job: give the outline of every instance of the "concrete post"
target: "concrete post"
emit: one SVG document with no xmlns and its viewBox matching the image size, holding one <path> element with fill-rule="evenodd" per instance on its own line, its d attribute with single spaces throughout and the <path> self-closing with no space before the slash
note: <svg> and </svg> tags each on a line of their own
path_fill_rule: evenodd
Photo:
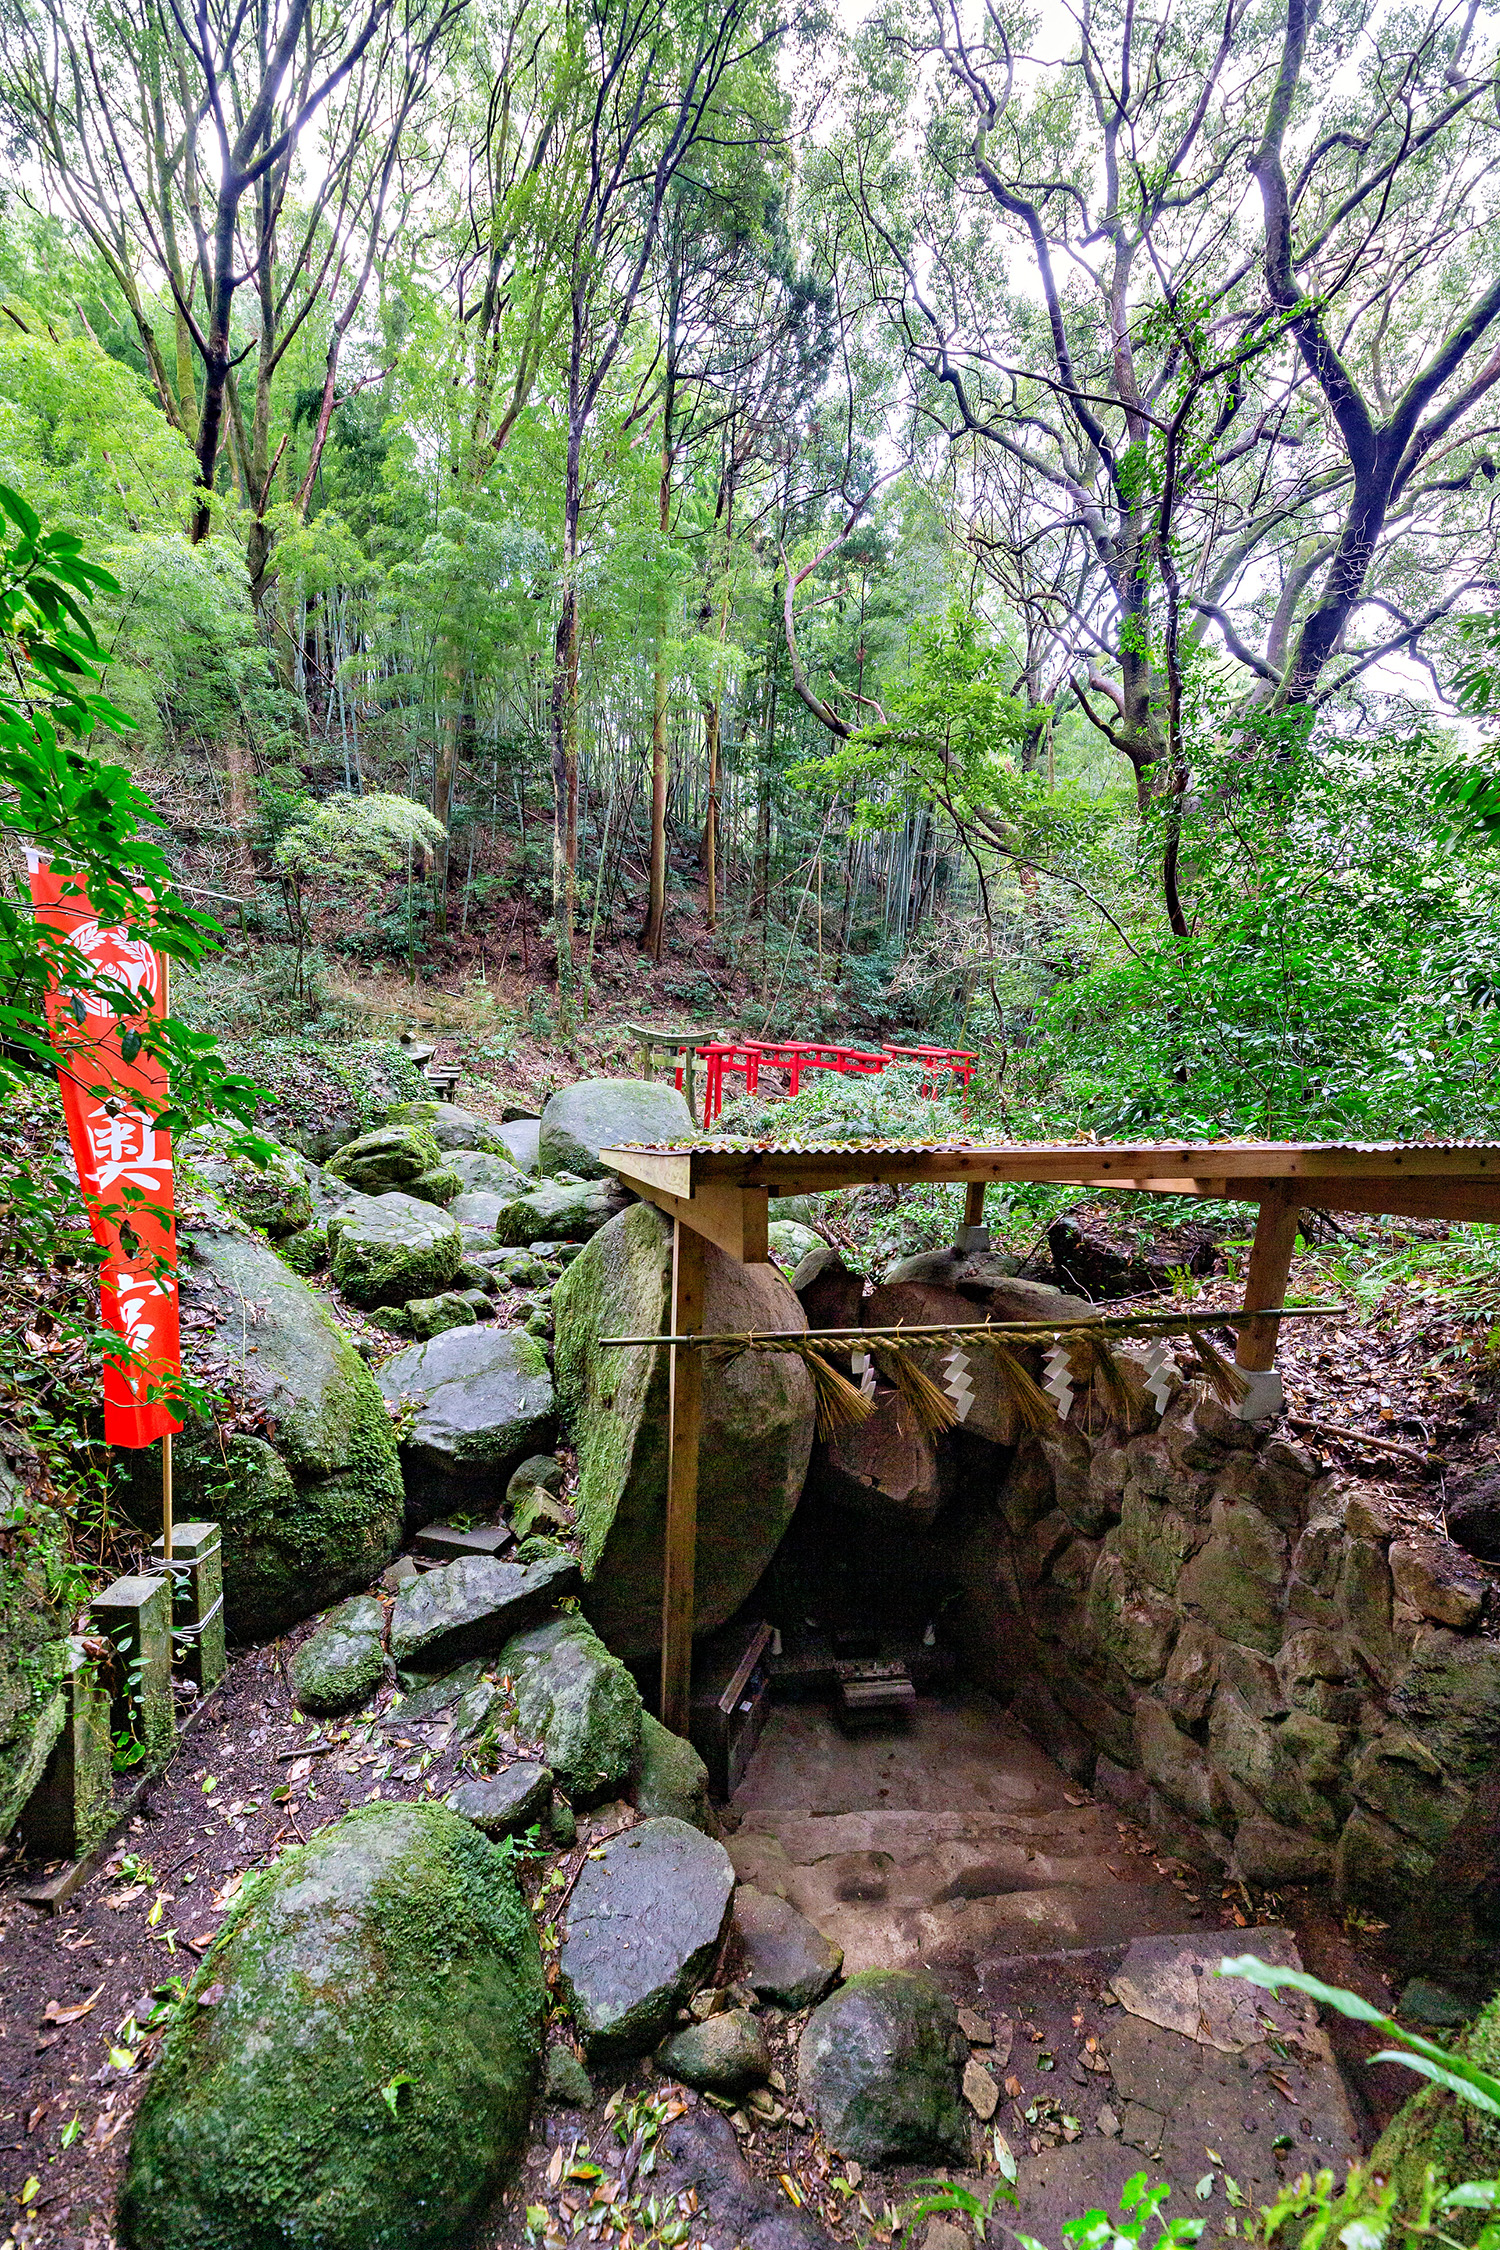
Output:
<svg viewBox="0 0 1500 2250">
<path fill-rule="evenodd" d="M 113 1730 L 145 1745 L 145 1759 L 137 1762 L 148 1772 L 160 1771 L 169 1759 L 176 1738 L 171 1681 L 171 1585 L 165 1576 L 132 1576 L 120 1578 L 93 1599 L 90 1621 L 115 1649 L 110 1722 Z"/>
<path fill-rule="evenodd" d="M 62 1731 L 50 1754 L 43 1776 L 22 1810 L 20 1829 L 29 1851 L 48 1859 L 76 1860 L 87 1853 L 109 1825 L 113 1797 L 110 1734 L 110 1689 L 98 1666 L 76 1642 L 69 1641 L 66 1673 L 61 1685 L 67 1704 Z"/>
<path fill-rule="evenodd" d="M 178 1667 L 205 1695 L 223 1675 L 227 1665 L 222 1593 L 221 1529 L 213 1522 L 193 1521 L 176 1524 L 173 1535 L 173 1557 L 170 1566 L 162 1561 L 162 1541 L 157 1539 L 152 1549 L 154 1567 L 170 1572 L 173 1584 L 173 1646 Z"/>
</svg>

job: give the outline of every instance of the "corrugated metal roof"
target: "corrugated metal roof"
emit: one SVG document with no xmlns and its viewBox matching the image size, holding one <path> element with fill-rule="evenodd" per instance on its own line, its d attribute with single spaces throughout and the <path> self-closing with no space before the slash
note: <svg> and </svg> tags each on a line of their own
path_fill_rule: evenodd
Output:
<svg viewBox="0 0 1500 2250">
<path fill-rule="evenodd" d="M 924 1140 L 790 1140 L 722 1138 L 716 1137 L 665 1142 L 610 1144 L 624 1151 L 647 1154 L 709 1153 L 720 1154 L 816 1154 L 863 1153 L 900 1156 L 936 1153 L 1069 1152 L 1076 1150 L 1105 1155 L 1126 1150 L 1300 1152 L 1328 1151 L 1356 1155 L 1376 1155 L 1418 1150 L 1489 1151 L 1500 1155 L 1500 1142 L 1471 1138 L 1441 1140 L 1429 1137 L 1418 1141 L 1332 1141 L 1309 1143 L 1244 1140 L 1193 1141 L 1182 1139 L 1151 1141 L 1103 1141 L 1087 1138 L 1033 1142 L 947 1137 Z"/>
</svg>

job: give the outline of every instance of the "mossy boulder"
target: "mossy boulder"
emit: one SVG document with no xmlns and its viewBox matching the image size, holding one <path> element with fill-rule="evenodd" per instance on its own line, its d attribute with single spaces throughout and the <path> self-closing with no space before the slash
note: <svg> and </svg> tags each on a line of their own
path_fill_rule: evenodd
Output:
<svg viewBox="0 0 1500 2250">
<path fill-rule="evenodd" d="M 583 1541 L 587 1612 L 608 1644 L 627 1658 L 645 1657 L 659 1646 L 668 1428 L 668 1355 L 663 1349 L 601 1349 L 600 1336 L 665 1333 L 671 1305 L 671 1223 L 652 1206 L 640 1202 L 596 1234 L 554 1287 L 555 1363 L 562 1422 L 577 1450 L 579 1486 L 574 1503 Z M 787 1528 L 803 1488 L 813 1439 L 815 1412 L 811 1378 L 800 1359 L 750 1353 L 703 1371 L 695 1593 L 697 1629 L 704 1634 L 720 1627 L 753 1590 Z M 706 1251 L 704 1328 L 725 1331 L 805 1329 L 805 1316 L 782 1275 L 769 1265 L 744 1266 L 710 1244 Z"/>
<path fill-rule="evenodd" d="M 642 1818 L 671 1816 L 713 1835 L 714 1825 L 709 1807 L 708 1769 L 692 1743 L 670 1730 L 649 1713 L 643 1713 L 641 1759 L 635 1779 L 635 1801 Z"/>
<path fill-rule="evenodd" d="M 179 1509 L 222 1524 L 225 1618 L 237 1638 L 265 1638 L 347 1594 L 367 1587 L 400 1547 L 404 1497 L 394 1430 L 374 1377 L 310 1288 L 256 1236 L 202 1229 L 186 1241 L 180 1279 L 186 1313 L 207 1315 L 213 1326 L 194 1343 L 194 1354 L 225 1370 L 235 1402 L 262 1418 L 263 1435 L 190 1423 L 175 1447 Z"/>
<path fill-rule="evenodd" d="M 444 1163 L 459 1176 L 464 1194 L 489 1193 L 507 1197 L 526 1192 L 533 1183 L 525 1172 L 512 1161 L 506 1153 L 486 1150 L 460 1150 L 447 1153 Z"/>
<path fill-rule="evenodd" d="M 354 1709 L 364 1702 L 383 1677 L 385 1613 L 379 1601 L 369 1596 L 358 1596 L 335 1609 L 297 1650 L 290 1666 L 293 1691 L 300 1708 L 315 1714 L 332 1714 Z"/>
<path fill-rule="evenodd" d="M 592 1180 L 567 1183 L 549 1180 L 498 1205 L 491 1222 L 496 1243 L 507 1246 L 527 1246 L 533 1243 L 585 1242 L 628 1206 L 629 1194 L 617 1181 Z"/>
<path fill-rule="evenodd" d="M 323 2250 L 440 2250 L 470 2240 L 473 2220 L 506 2177 L 522 2145 L 540 2067 L 545 1991 L 534 1924 L 503 1856 L 468 1822 L 438 1805 L 371 1804 L 326 1828 L 255 1882 L 200 1968 L 151 2075 L 134 2130 L 118 2226 L 124 2250 L 261 2250 L 285 2242 Z"/>
<path fill-rule="evenodd" d="M 361 1193 L 374 1196 L 398 1189 L 413 1192 L 412 1184 L 422 1176 L 442 1169 L 442 1152 L 436 1139 L 423 1125 L 392 1124 L 357 1137 L 338 1150 L 327 1162 L 326 1172 Z"/>
<path fill-rule="evenodd" d="M 543 1110 L 538 1137 L 538 1170 L 546 1176 L 566 1171 L 586 1180 L 608 1176 L 599 1152 L 606 1147 L 644 1142 L 689 1141 L 696 1135 L 684 1094 L 667 1084 L 621 1079 L 582 1080 L 550 1097 Z"/>
<path fill-rule="evenodd" d="M 794 1274 L 808 1254 L 822 1245 L 822 1238 L 812 1229 L 793 1220 L 779 1219 L 771 1221 L 768 1230 L 769 1249 L 780 1268 Z"/>
<path fill-rule="evenodd" d="M 443 1210 L 398 1191 L 376 1196 L 358 1196 L 326 1220 L 333 1279 L 353 1304 L 366 1308 L 440 1295 L 454 1279 L 464 1251 L 459 1227 Z"/>
<path fill-rule="evenodd" d="M 66 1708 L 64 1679 L 69 1654 L 61 1620 L 50 1599 L 39 1545 L 22 1540 L 11 1557 L 0 1557 L 0 1839 L 7 1835 L 39 1779 L 64 1723 Z M 0 1507 L 7 1515 L 23 1499 L 19 1484 L 0 1458 Z"/>
<path fill-rule="evenodd" d="M 513 1469 L 552 1439 L 555 1427 L 555 1395 L 544 1352 L 536 1339 L 519 1331 L 488 1326 L 454 1327 L 385 1361 L 378 1374 L 379 1390 L 401 1416 L 400 1449 L 406 1476 L 408 1516 L 414 1527 L 450 1505 L 492 1511 L 498 1507 Z"/>
<path fill-rule="evenodd" d="M 431 1137 L 442 1151 L 488 1151 L 503 1158 L 509 1154 L 499 1126 L 481 1115 L 457 1104 L 430 1099 L 406 1102 L 391 1110 L 387 1124 L 416 1126 Z"/>
<path fill-rule="evenodd" d="M 220 1124 L 198 1127 L 178 1144 L 178 1154 L 191 1181 L 199 1182 L 247 1223 L 275 1237 L 288 1236 L 308 1227 L 314 1216 L 314 1202 L 306 1159 L 297 1151 L 274 1142 L 263 1165 L 232 1153 L 233 1134 Z"/>
<path fill-rule="evenodd" d="M 797 2086 L 804 2105 L 813 2111 L 831 2148 L 868 2165 L 969 2158 L 968 2115 L 961 2096 L 961 2073 L 970 2053 L 952 2001 L 927 1978 L 906 1971 L 866 1970 L 851 1977 L 814 2011 L 801 2037 Z"/>
<path fill-rule="evenodd" d="M 576 1804 L 584 1805 L 620 1794 L 641 1756 L 643 1710 L 638 1689 L 627 1667 L 609 1652 L 581 1616 L 570 1613 L 511 1638 L 499 1653 L 498 1669 L 515 1683 L 518 1731 L 525 1740 L 542 1742 L 548 1767 Z"/>
<path fill-rule="evenodd" d="M 1384 2174 L 1397 2187 L 1397 2212 L 1415 2220 L 1422 2204 L 1427 2167 L 1435 2171 L 1439 2196 L 1463 2182 L 1490 2180 L 1500 2173 L 1500 2121 L 1430 2084 L 1409 2098 L 1377 2142 L 1368 2169 Z M 1457 2051 L 1490 2073 L 1500 2075 L 1500 1999 L 1492 1999 L 1457 2042 Z M 1462 2241 L 1474 2241 L 1487 2215 L 1481 2212 L 1456 2210 L 1443 2215 L 1443 2227 Z"/>
<path fill-rule="evenodd" d="M 655 2058 L 665 2074 L 693 2086 L 736 2096 L 767 2080 L 772 2066 L 772 2055 L 762 2026 L 747 2009 L 733 2009 L 686 2027 L 666 2040 Z"/>
<path fill-rule="evenodd" d="M 420 1341 L 427 1341 L 450 1329 L 476 1325 L 478 1309 L 465 1293 L 456 1290 L 443 1292 L 433 1297 L 410 1300 L 404 1307 L 391 1309 L 389 1324 Z"/>
</svg>

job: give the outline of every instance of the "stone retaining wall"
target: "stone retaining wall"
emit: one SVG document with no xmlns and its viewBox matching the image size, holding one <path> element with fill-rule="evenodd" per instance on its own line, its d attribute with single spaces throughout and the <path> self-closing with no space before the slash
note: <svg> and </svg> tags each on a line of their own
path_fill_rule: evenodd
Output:
<svg viewBox="0 0 1500 2250">
<path fill-rule="evenodd" d="M 1304 1447 L 1242 1424 L 1200 1387 L 1181 1387 L 1158 1425 L 1147 1410 L 1137 1429 L 1061 1427 L 1006 1454 L 974 1446 L 967 1465 L 961 1611 L 967 1659 L 976 1677 L 1007 1701 L 1066 1768 L 1141 1818 L 1168 1851 L 1203 1869 L 1266 1885 L 1331 1880 L 1337 1898 L 1388 1921 L 1430 1960 L 1436 1949 L 1454 1973 L 1480 1973 L 1500 1934 L 1491 1839 L 1500 1824 L 1500 1779 L 1483 1789 L 1500 1747 L 1500 1576 L 1441 1538 L 1402 1524 L 1390 1504 L 1357 1482 L 1324 1474 Z"/>
</svg>

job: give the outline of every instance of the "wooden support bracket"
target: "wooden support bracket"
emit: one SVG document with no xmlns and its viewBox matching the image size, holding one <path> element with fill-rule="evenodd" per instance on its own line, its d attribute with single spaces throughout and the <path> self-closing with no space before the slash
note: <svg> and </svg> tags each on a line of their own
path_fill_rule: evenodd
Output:
<svg viewBox="0 0 1500 2250">
<path fill-rule="evenodd" d="M 1283 1304 L 1304 1194 L 1301 1182 L 1279 1181 L 1260 1183 L 1259 1212 L 1245 1286 L 1245 1301 L 1248 1306 Z M 1235 1363 L 1246 1372 L 1269 1371 L 1274 1365 L 1280 1325 L 1279 1317 L 1273 1315 L 1247 1322 L 1239 1332 Z"/>
</svg>

